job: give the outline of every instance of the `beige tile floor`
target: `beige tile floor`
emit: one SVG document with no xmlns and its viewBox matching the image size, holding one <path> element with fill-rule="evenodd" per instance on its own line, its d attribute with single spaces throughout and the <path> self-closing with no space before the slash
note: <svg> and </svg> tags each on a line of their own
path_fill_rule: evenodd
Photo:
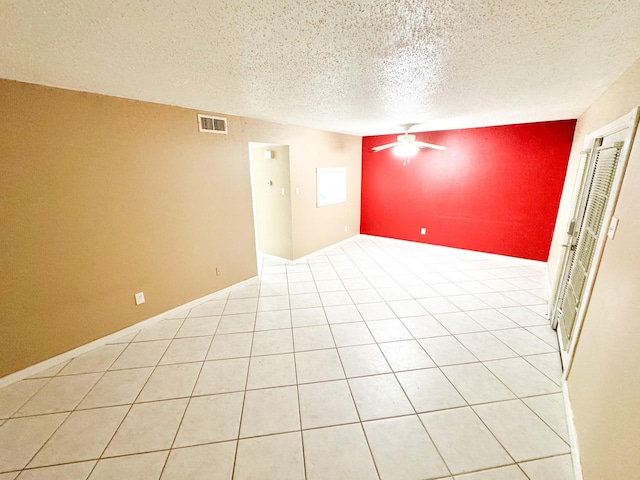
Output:
<svg viewBox="0 0 640 480">
<path fill-rule="evenodd" d="M 555 336 L 545 317 L 547 292 L 542 263 L 400 241 L 361 236 L 295 264 L 266 257 L 261 263 L 261 275 L 216 296 L 214 300 L 0 390 L 0 480 L 49 479 L 310 479 L 572 480 L 573 476 L 561 388 L 559 355 Z"/>
</svg>

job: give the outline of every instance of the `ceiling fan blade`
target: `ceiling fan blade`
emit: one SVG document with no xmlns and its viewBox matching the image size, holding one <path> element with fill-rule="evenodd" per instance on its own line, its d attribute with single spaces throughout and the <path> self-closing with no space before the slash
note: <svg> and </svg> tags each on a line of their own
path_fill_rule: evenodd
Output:
<svg viewBox="0 0 640 480">
<path fill-rule="evenodd" d="M 374 152 L 378 152 L 382 150 L 394 147 L 403 144 L 400 142 L 394 142 L 392 143 L 383 145 L 371 148 Z"/>
<path fill-rule="evenodd" d="M 416 142 L 411 142 L 415 145 L 420 148 L 430 148 L 440 150 L 446 150 L 446 147 L 434 144 L 426 143 L 427 142 L 414 141 Z"/>
</svg>

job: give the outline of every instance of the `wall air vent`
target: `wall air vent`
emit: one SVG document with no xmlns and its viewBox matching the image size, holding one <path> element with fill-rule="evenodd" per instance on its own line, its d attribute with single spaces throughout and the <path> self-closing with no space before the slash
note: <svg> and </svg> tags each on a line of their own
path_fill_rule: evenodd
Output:
<svg viewBox="0 0 640 480">
<path fill-rule="evenodd" d="M 225 118 L 212 116 L 208 115 L 198 114 L 199 132 L 220 133 L 227 134 L 227 119 Z"/>
</svg>

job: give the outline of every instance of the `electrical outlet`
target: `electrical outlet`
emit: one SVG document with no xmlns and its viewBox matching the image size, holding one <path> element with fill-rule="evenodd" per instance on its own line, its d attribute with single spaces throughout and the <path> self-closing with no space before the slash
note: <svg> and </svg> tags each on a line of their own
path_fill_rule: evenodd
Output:
<svg viewBox="0 0 640 480">
<path fill-rule="evenodd" d="M 346 224 L 344 227 L 344 231 L 347 232 L 348 231 L 348 227 Z"/>
<path fill-rule="evenodd" d="M 216 276 L 220 276 L 222 272 L 221 271 L 217 266 L 216 268 Z"/>
<path fill-rule="evenodd" d="M 139 292 L 134 295 L 135 299 L 136 305 L 140 305 L 145 303 L 145 299 L 144 292 Z"/>
<path fill-rule="evenodd" d="M 426 235 L 426 228 L 424 227 L 422 227 L 420 232 L 422 236 L 423 235 Z"/>
</svg>

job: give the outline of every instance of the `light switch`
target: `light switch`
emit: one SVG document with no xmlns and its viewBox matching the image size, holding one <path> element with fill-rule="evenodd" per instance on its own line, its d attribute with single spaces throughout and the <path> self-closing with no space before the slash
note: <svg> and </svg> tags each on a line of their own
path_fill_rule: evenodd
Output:
<svg viewBox="0 0 640 480">
<path fill-rule="evenodd" d="M 609 228 L 607 234 L 608 237 L 612 240 L 613 240 L 616 232 L 619 220 L 617 217 L 612 217 Z"/>
<path fill-rule="evenodd" d="M 282 196 L 285 196 L 286 195 L 285 188 L 282 188 L 281 191 Z"/>
<path fill-rule="evenodd" d="M 299 187 L 295 187 L 295 194 L 298 195 L 299 195 L 300 191 Z"/>
</svg>

